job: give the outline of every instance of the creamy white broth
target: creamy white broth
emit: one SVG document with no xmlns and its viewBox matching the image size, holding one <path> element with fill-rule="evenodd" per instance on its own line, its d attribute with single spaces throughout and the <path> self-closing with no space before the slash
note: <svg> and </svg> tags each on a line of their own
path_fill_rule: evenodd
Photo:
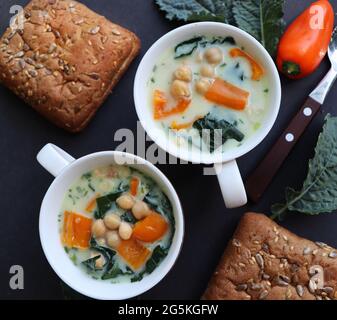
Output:
<svg viewBox="0 0 337 320">
<path fill-rule="evenodd" d="M 251 137 L 260 127 L 263 122 L 268 109 L 269 97 L 268 75 L 264 74 L 262 78 L 258 81 L 252 80 L 252 67 L 247 59 L 242 57 L 232 58 L 229 53 L 231 49 L 240 47 L 229 42 L 210 44 L 213 38 L 209 36 L 202 41 L 209 42 L 204 46 L 199 44 L 196 50 L 190 55 L 176 59 L 174 48 L 170 48 L 160 56 L 154 67 L 150 78 L 147 83 L 149 90 L 149 106 L 153 112 L 153 96 L 156 89 L 165 92 L 169 106 L 174 106 L 176 102 L 170 91 L 171 86 L 174 79 L 173 74 L 180 66 L 188 66 L 192 71 L 193 78 L 190 84 L 191 96 L 191 102 L 188 108 L 184 112 L 172 115 L 159 120 L 155 120 L 156 127 L 164 130 L 168 133 L 168 138 L 183 147 L 191 146 L 195 149 L 199 149 L 202 147 L 203 152 L 211 152 L 203 146 L 203 141 L 200 137 L 199 131 L 192 127 L 184 129 L 176 130 L 170 129 L 173 122 L 180 124 L 189 123 L 193 123 L 197 117 L 203 117 L 210 113 L 215 118 L 219 120 L 225 120 L 231 123 L 235 123 L 236 128 L 244 135 L 243 141 L 237 141 L 233 139 L 228 139 L 221 148 L 214 151 L 220 153 L 238 146 Z M 250 93 L 247 105 L 243 111 L 236 110 L 217 104 L 206 99 L 196 91 L 195 86 L 196 82 L 201 79 L 200 70 L 202 65 L 209 65 L 204 57 L 206 50 L 213 47 L 220 48 L 223 53 L 223 58 L 221 62 L 215 65 L 215 77 L 220 78 Z M 247 52 L 250 56 L 254 58 L 254 53 Z"/>
<path fill-rule="evenodd" d="M 59 219 L 59 231 L 62 242 L 62 234 L 65 227 L 64 224 L 65 212 L 71 212 L 87 218 L 92 219 L 93 223 L 98 220 L 96 216 L 98 208 L 97 203 L 95 209 L 91 212 L 86 211 L 89 202 L 96 197 L 104 197 L 119 191 L 120 195 L 129 194 L 130 182 L 132 178 L 137 178 L 139 182 L 137 194 L 132 198 L 136 201 L 153 201 L 154 205 L 148 205 L 151 212 L 156 212 L 162 216 L 167 223 L 168 228 L 164 235 L 158 240 L 151 242 L 138 241 L 142 246 L 147 248 L 150 252 L 149 256 L 141 267 L 137 269 L 133 269 L 119 254 L 117 248 L 110 247 L 106 240 L 106 234 L 101 237 L 97 237 L 91 232 L 91 238 L 98 245 L 116 252 L 112 259 L 113 267 L 122 272 L 116 276 L 101 280 L 113 282 L 114 283 L 139 281 L 144 277 L 149 274 L 146 263 L 151 260 L 154 251 L 159 245 L 166 253 L 155 266 L 156 267 L 160 264 L 165 257 L 170 247 L 175 230 L 172 208 L 167 197 L 153 180 L 142 173 L 127 166 L 121 166 L 111 165 L 88 172 L 75 181 L 68 190 L 65 196 L 61 207 Z M 83 249 L 69 247 L 63 243 L 66 252 L 75 265 L 76 265 L 94 279 L 101 279 L 105 272 L 105 268 L 94 270 L 88 269 L 82 262 L 92 258 L 101 254 L 94 248 Z M 144 220 L 142 219 L 136 219 L 132 213 L 132 209 L 124 209 L 119 206 L 115 200 L 103 216 L 111 214 L 118 215 L 122 221 L 126 221 L 133 229 L 137 222 Z M 133 221 L 127 220 L 131 217 Z M 108 232 L 110 229 L 106 227 Z"/>
</svg>

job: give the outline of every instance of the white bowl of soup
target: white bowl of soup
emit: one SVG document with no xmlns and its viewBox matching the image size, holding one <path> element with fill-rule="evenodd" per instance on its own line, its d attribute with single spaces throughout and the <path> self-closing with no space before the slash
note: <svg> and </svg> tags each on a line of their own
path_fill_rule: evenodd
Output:
<svg viewBox="0 0 337 320">
<path fill-rule="evenodd" d="M 181 205 L 174 188 L 165 176 L 155 167 L 144 159 L 123 152 L 109 151 L 91 154 L 76 160 L 55 145 L 48 144 L 39 153 L 37 157 L 40 164 L 56 178 L 46 193 L 41 207 L 39 224 L 41 244 L 48 261 L 60 278 L 73 289 L 87 296 L 97 299 L 111 300 L 131 298 L 148 290 L 161 281 L 173 266 L 179 254 L 183 239 L 184 223 Z"/>
<path fill-rule="evenodd" d="M 279 110 L 281 95 L 280 81 L 276 66 L 268 53 L 258 41 L 244 31 L 226 24 L 211 22 L 202 22 L 185 25 L 170 32 L 155 42 L 145 55 L 139 66 L 134 82 L 134 97 L 137 114 L 148 135 L 162 148 L 177 158 L 196 163 L 215 164 L 221 188 L 227 207 L 235 207 L 245 204 L 247 200 L 243 184 L 235 159 L 249 152 L 263 140 L 271 129 L 276 119 Z"/>
</svg>

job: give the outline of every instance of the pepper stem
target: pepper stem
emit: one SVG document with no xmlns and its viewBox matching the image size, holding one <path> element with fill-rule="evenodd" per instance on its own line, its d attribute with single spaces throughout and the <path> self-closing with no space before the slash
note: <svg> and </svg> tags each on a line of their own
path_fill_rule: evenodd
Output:
<svg viewBox="0 0 337 320">
<path fill-rule="evenodd" d="M 291 76 L 296 76 L 300 74 L 301 73 L 301 69 L 299 64 L 289 61 L 284 61 L 282 65 L 282 69 L 283 73 L 284 73 Z"/>
</svg>

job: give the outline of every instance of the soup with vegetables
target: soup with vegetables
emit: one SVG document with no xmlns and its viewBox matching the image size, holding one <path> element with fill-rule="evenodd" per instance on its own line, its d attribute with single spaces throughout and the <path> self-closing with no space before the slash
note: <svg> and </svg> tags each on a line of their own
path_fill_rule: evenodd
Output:
<svg viewBox="0 0 337 320">
<path fill-rule="evenodd" d="M 148 83 L 150 104 L 154 119 L 158 126 L 167 132 L 169 138 L 180 146 L 190 147 L 207 153 L 222 152 L 239 146 L 259 129 L 267 112 L 269 96 L 268 78 L 261 64 L 253 58 L 253 53 L 246 52 L 245 48 L 239 46 L 233 37 L 224 37 L 198 36 L 180 43 L 174 48 L 168 49 L 158 60 L 154 67 Z"/>
<path fill-rule="evenodd" d="M 140 281 L 143 277 L 153 272 L 156 268 L 167 255 L 175 232 L 175 223 L 171 205 L 167 197 L 153 180 L 136 170 L 126 166 L 111 165 L 94 170 L 83 175 L 70 187 L 65 196 L 60 213 L 60 230 L 61 240 L 66 252 L 74 263 L 94 278 L 114 282 Z"/>
</svg>

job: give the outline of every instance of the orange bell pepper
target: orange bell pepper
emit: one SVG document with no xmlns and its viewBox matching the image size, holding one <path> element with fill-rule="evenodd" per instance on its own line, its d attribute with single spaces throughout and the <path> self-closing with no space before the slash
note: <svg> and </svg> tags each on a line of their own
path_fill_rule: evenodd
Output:
<svg viewBox="0 0 337 320">
<path fill-rule="evenodd" d="M 235 58 L 238 57 L 242 57 L 248 60 L 250 64 L 252 71 L 252 80 L 253 80 L 257 81 L 261 79 L 264 73 L 264 71 L 262 67 L 248 54 L 239 48 L 235 48 L 231 49 L 229 53 L 230 53 L 231 57 Z"/>
<path fill-rule="evenodd" d="M 192 126 L 194 123 L 196 121 L 204 117 L 202 116 L 197 116 L 193 121 L 179 124 L 175 121 L 172 122 L 170 126 L 171 128 L 171 129 L 175 130 L 179 130 L 186 129 L 192 127 Z"/>
<path fill-rule="evenodd" d="M 117 250 L 119 254 L 130 267 L 134 270 L 136 270 L 142 267 L 146 262 L 150 255 L 151 251 L 144 246 L 135 239 L 133 238 L 132 238 L 128 240 L 122 240 L 117 249 Z"/>
<path fill-rule="evenodd" d="M 334 11 L 328 0 L 320 0 L 313 3 L 300 15 L 291 23 L 282 37 L 279 43 L 277 55 L 277 65 L 280 72 L 293 79 L 297 79 L 302 78 L 312 73 L 319 65 L 327 52 L 329 43 L 331 38 L 334 24 Z"/>
<path fill-rule="evenodd" d="M 164 236 L 168 229 L 168 223 L 160 214 L 153 212 L 144 219 L 136 223 L 134 227 L 132 236 L 137 239 L 144 242 L 154 242 L 160 239 Z"/>
<path fill-rule="evenodd" d="M 132 177 L 130 184 L 130 193 L 132 196 L 136 196 L 138 192 L 139 180 L 137 177 Z"/>
<path fill-rule="evenodd" d="M 88 213 L 90 213 L 95 209 L 96 205 L 96 199 L 101 196 L 98 194 L 96 195 L 90 200 L 85 209 Z"/>
<path fill-rule="evenodd" d="M 163 92 L 159 90 L 155 90 L 154 93 L 153 103 L 154 107 L 154 119 L 157 120 L 176 114 L 184 112 L 187 109 L 191 102 L 191 100 L 187 99 L 183 99 L 179 100 L 176 106 L 170 109 L 166 110 L 167 108 L 167 99 L 164 92 Z"/>
<path fill-rule="evenodd" d="M 227 107 L 232 109 L 239 110 L 243 110 L 246 106 L 248 102 L 249 92 L 237 87 L 230 83 L 224 80 L 217 78 L 206 92 L 205 98 L 213 102 Z"/>
<path fill-rule="evenodd" d="M 62 241 L 64 245 L 70 248 L 74 248 L 85 249 L 89 248 L 89 243 L 91 236 L 92 219 L 88 218 L 76 213 L 66 211 L 64 214 L 64 221 L 62 237 Z"/>
</svg>

